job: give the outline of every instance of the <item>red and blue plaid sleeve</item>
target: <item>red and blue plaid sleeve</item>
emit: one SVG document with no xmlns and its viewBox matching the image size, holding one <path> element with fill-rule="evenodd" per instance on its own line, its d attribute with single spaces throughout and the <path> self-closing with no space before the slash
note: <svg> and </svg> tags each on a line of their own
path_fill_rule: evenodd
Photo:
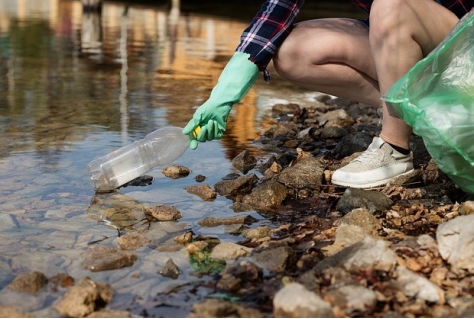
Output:
<svg viewBox="0 0 474 319">
<path fill-rule="evenodd" d="M 291 31 L 295 20 L 304 3 L 305 0 L 266 0 L 260 10 L 256 15 L 251 23 L 244 31 L 241 36 L 241 41 L 236 50 L 250 55 L 249 59 L 257 65 L 260 70 L 265 72 L 265 77 L 268 81 L 269 76 L 266 68 L 278 48 L 283 42 Z M 474 7 L 474 0 L 432 0 L 439 3 L 454 13 L 460 18 Z M 369 14 L 373 0 L 349 0 L 354 4 Z"/>
<path fill-rule="evenodd" d="M 250 59 L 258 66 L 260 70 L 265 71 L 267 66 L 274 55 L 277 49 L 282 43 L 291 31 L 293 23 L 305 0 L 267 0 L 263 5 L 249 26 L 244 31 L 241 36 L 241 41 L 236 51 L 242 52 L 250 54 Z"/>
</svg>

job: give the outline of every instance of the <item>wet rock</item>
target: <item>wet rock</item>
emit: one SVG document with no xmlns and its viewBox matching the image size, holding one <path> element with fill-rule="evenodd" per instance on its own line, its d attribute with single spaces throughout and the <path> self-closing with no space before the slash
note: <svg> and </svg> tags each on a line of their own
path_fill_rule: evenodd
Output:
<svg viewBox="0 0 474 319">
<path fill-rule="evenodd" d="M 354 123 L 354 119 L 343 109 L 335 109 L 337 110 L 329 111 L 325 113 L 319 117 L 319 122 L 321 123 L 325 123 L 323 127 L 338 126 L 350 126 Z"/>
<path fill-rule="evenodd" d="M 35 316 L 29 313 L 26 313 L 19 310 L 13 307 L 5 306 L 0 306 L 0 318 L 31 318 L 35 317 Z"/>
<path fill-rule="evenodd" d="M 288 187 L 296 189 L 309 188 L 315 190 L 319 190 L 321 186 L 322 182 L 323 174 L 325 169 L 325 165 L 318 159 L 311 155 L 303 157 L 299 160 L 293 165 L 283 170 L 278 177 L 278 181 Z"/>
<path fill-rule="evenodd" d="M 97 247 L 95 248 L 91 248 L 83 253 L 83 266 L 84 268 L 94 272 L 117 269 L 128 267 L 132 266 L 137 259 L 136 255 L 127 253 L 115 248 L 101 247 Z"/>
<path fill-rule="evenodd" d="M 226 266 L 220 273 L 220 278 L 217 283 L 217 288 L 225 291 L 236 292 L 243 286 L 252 286 L 261 283 L 263 275 L 262 269 L 253 263 L 248 261 L 242 261 L 238 263 Z"/>
<path fill-rule="evenodd" d="M 6 288 L 14 291 L 27 293 L 33 295 L 40 291 L 47 285 L 48 281 L 46 277 L 43 273 L 36 271 L 24 274 L 17 277 L 9 284 L 8 284 Z"/>
<path fill-rule="evenodd" d="M 284 138 L 291 138 L 296 136 L 296 132 L 282 125 L 278 124 L 276 124 L 262 131 L 262 135 L 266 137 L 271 138 L 274 140 L 278 140 Z"/>
<path fill-rule="evenodd" d="M 195 178 L 196 182 L 199 182 L 200 183 L 206 180 L 206 177 L 200 174 L 198 174 Z"/>
<path fill-rule="evenodd" d="M 190 174 L 190 169 L 186 167 L 178 165 L 172 165 L 167 167 L 162 170 L 162 174 L 170 178 L 175 179 L 186 177 Z"/>
<path fill-rule="evenodd" d="M 151 185 L 153 180 L 154 180 L 154 177 L 149 175 L 143 175 L 136 178 L 131 181 L 126 183 L 120 187 L 118 188 L 124 188 L 130 186 L 146 186 Z"/>
<path fill-rule="evenodd" d="M 237 213 L 244 212 L 249 212 L 254 211 L 253 207 L 251 205 L 242 203 L 240 202 L 234 202 L 230 207 L 233 211 Z"/>
<path fill-rule="evenodd" d="M 336 146 L 333 152 L 334 156 L 339 159 L 367 150 L 368 146 L 372 143 L 373 137 L 367 133 L 363 132 L 354 132 L 356 133 L 349 134 L 343 137 Z"/>
<path fill-rule="evenodd" d="M 84 317 L 103 307 L 111 301 L 115 292 L 108 284 L 98 283 L 87 277 L 82 279 L 75 285 L 69 288 L 60 300 L 56 302 L 53 306 L 58 312 L 65 316 L 74 317 Z"/>
<path fill-rule="evenodd" d="M 214 227 L 222 225 L 241 224 L 251 224 L 258 221 L 256 219 L 249 215 L 239 215 L 239 216 L 223 218 L 209 217 L 202 219 L 198 222 L 198 225 L 202 227 Z"/>
<path fill-rule="evenodd" d="M 324 295 L 324 300 L 344 311 L 345 314 L 350 317 L 362 313 L 369 313 L 374 310 L 377 303 L 377 298 L 375 292 L 365 287 L 355 284 L 347 285 L 330 290 Z"/>
<path fill-rule="evenodd" d="M 395 283 L 396 287 L 409 297 L 413 297 L 421 299 L 429 302 L 438 303 L 444 303 L 445 300 L 444 293 L 440 288 L 426 278 L 419 275 L 403 266 L 398 266 L 396 272 L 397 279 Z"/>
<path fill-rule="evenodd" d="M 300 107 L 298 104 L 292 103 L 288 103 L 290 104 L 276 104 L 272 106 L 272 113 L 277 114 L 292 114 L 299 113 L 300 111 Z"/>
<path fill-rule="evenodd" d="M 140 221 L 145 219 L 144 209 L 144 205 L 133 198 L 119 193 L 105 193 L 101 194 L 97 194 L 92 198 L 91 203 L 87 210 L 87 215 L 91 218 L 98 221 L 113 225 L 119 229 L 127 229 L 131 228 Z"/>
<path fill-rule="evenodd" d="M 254 156 L 249 153 L 248 151 L 244 150 L 232 160 L 232 164 L 233 166 L 244 174 L 248 174 L 246 173 L 251 170 L 256 166 L 257 160 Z"/>
<path fill-rule="evenodd" d="M 316 265 L 316 269 L 320 270 L 338 265 L 349 271 L 359 271 L 373 269 L 387 271 L 395 267 L 397 261 L 395 253 L 388 248 L 388 243 L 382 240 L 375 239 L 367 235 L 363 240 L 343 249 L 336 254 L 325 259 Z"/>
<path fill-rule="evenodd" d="M 244 307 L 240 306 L 228 301 L 220 299 L 206 299 L 205 301 L 193 305 L 192 312 L 188 316 L 188 318 L 230 318 L 232 317 L 237 318 L 264 318 L 263 314 L 258 310 L 250 307 Z"/>
<path fill-rule="evenodd" d="M 383 193 L 376 191 L 372 191 L 361 189 L 347 188 L 342 196 L 336 205 L 336 209 L 342 213 L 345 214 L 357 208 L 364 208 L 372 213 L 389 209 L 393 205 L 393 201 Z"/>
<path fill-rule="evenodd" d="M 193 233 L 189 231 L 189 232 L 184 233 L 180 235 L 175 236 L 174 239 L 175 242 L 181 245 L 185 245 L 191 242 L 192 240 Z"/>
<path fill-rule="evenodd" d="M 171 258 L 169 259 L 168 259 L 163 269 L 158 272 L 162 275 L 162 276 L 174 279 L 177 279 L 179 275 L 181 272 L 178 267 Z"/>
<path fill-rule="evenodd" d="M 224 260 L 235 260 L 241 257 L 246 257 L 251 253 L 252 249 L 230 242 L 226 243 L 221 243 L 214 247 L 210 255 L 212 258 Z"/>
<path fill-rule="evenodd" d="M 267 212 L 276 210 L 287 197 L 287 188 L 283 185 L 275 181 L 271 180 L 270 181 L 266 181 L 259 185 L 254 189 L 252 190 L 251 194 L 244 196 L 242 202 L 247 205 L 258 211 L 262 211 Z"/>
<path fill-rule="evenodd" d="M 151 239 L 144 235 L 129 232 L 122 236 L 121 236 L 117 239 L 117 243 L 122 250 L 135 250 L 140 248 L 150 243 Z"/>
<path fill-rule="evenodd" d="M 65 273 L 60 273 L 50 278 L 49 283 L 49 284 L 51 291 L 56 292 L 60 286 L 62 288 L 67 288 L 74 285 L 76 281 L 72 277 Z"/>
<path fill-rule="evenodd" d="M 243 237 L 250 239 L 258 239 L 262 238 L 269 237 L 272 235 L 273 231 L 267 226 L 259 226 L 261 227 L 243 229 L 241 233 Z"/>
<path fill-rule="evenodd" d="M 227 179 L 222 180 L 216 183 L 214 186 L 215 191 L 222 196 L 235 196 L 241 194 L 248 194 L 254 186 L 254 183 L 258 181 L 257 175 L 253 174 L 248 175 L 240 176 L 234 179 L 229 180 Z"/>
<path fill-rule="evenodd" d="M 276 293 L 273 299 L 273 305 L 274 309 L 273 311 L 274 317 L 279 318 L 330 318 L 334 317 L 331 305 L 313 292 L 308 290 L 302 285 L 298 283 L 290 283 Z"/>
<path fill-rule="evenodd" d="M 294 262 L 295 254 L 292 248 L 286 245 L 276 247 L 272 247 L 270 243 L 270 247 L 265 247 L 257 248 L 252 251 L 251 257 L 254 261 L 258 263 L 264 268 L 270 271 L 277 272 L 283 272 Z"/>
<path fill-rule="evenodd" d="M 193 186 L 187 186 L 185 189 L 188 193 L 199 196 L 202 200 L 207 201 L 211 201 L 217 198 L 217 193 L 213 190 L 211 188 L 208 184 L 203 184 L 205 185 Z"/>
<path fill-rule="evenodd" d="M 182 216 L 179 210 L 177 210 L 174 206 L 164 205 L 158 205 L 156 206 L 145 206 L 144 209 L 145 214 L 150 221 L 173 221 L 178 219 L 182 217 Z"/>
<path fill-rule="evenodd" d="M 132 317 L 130 313 L 128 311 L 112 309 L 100 309 L 102 310 L 92 312 L 92 313 L 86 316 L 86 318 L 130 318 Z"/>
<path fill-rule="evenodd" d="M 349 134 L 349 131 L 343 127 L 333 126 L 329 126 L 331 127 L 326 127 L 321 130 L 320 137 L 323 139 L 338 139 L 343 137 Z"/>
<path fill-rule="evenodd" d="M 453 271 L 459 271 L 466 270 L 472 273 L 474 272 L 474 214 L 459 216 L 438 226 L 436 236 L 441 257 L 451 264 Z"/>
</svg>

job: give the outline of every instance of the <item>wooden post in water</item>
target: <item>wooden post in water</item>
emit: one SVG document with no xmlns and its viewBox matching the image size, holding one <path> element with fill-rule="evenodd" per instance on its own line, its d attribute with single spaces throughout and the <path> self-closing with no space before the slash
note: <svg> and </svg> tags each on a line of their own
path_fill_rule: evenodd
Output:
<svg viewBox="0 0 474 319">
<path fill-rule="evenodd" d="M 84 12 L 100 12 L 102 9 L 103 0 L 81 0 L 83 5 L 83 8 Z"/>
</svg>

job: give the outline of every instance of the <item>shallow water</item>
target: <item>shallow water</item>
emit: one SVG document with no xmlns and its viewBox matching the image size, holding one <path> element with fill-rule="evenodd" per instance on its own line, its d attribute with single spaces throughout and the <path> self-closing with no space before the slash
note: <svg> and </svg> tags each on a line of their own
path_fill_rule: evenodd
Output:
<svg viewBox="0 0 474 319">
<path fill-rule="evenodd" d="M 179 7 L 137 5 L 128 7 L 119 2 L 106 3 L 101 14 L 83 12 L 80 1 L 43 0 L 1 0 L 0 8 L 0 190 L 0 305 L 16 306 L 39 316 L 55 316 L 48 308 L 56 299 L 44 292 L 32 297 L 20 295 L 3 288 L 15 277 L 30 271 L 42 271 L 48 278 L 64 271 L 77 280 L 87 276 L 96 281 L 110 283 L 117 293 L 109 308 L 134 310 L 153 308 L 157 316 L 183 316 L 176 309 L 155 307 L 152 299 L 160 292 L 197 279 L 192 276 L 190 263 L 183 251 L 159 252 L 151 248 L 137 250 L 138 260 L 131 268 L 93 273 L 83 268 L 81 254 L 97 242 L 104 246 L 115 247 L 118 233 L 115 225 L 89 217 L 86 213 L 95 194 L 86 170 L 88 162 L 142 137 L 161 126 L 185 126 L 196 107 L 206 99 L 224 64 L 232 53 L 247 22 L 215 14 L 184 11 Z M 189 150 L 174 163 L 189 167 L 192 172 L 187 178 L 173 180 L 161 175 L 161 166 L 148 173 L 156 178 L 150 186 L 121 188 L 118 192 L 142 204 L 175 206 L 184 216 L 177 222 L 161 223 L 154 226 L 154 231 L 162 244 L 171 241 L 172 235 L 187 229 L 198 235 L 213 236 L 223 241 L 238 241 L 240 237 L 227 234 L 223 227 L 201 228 L 196 222 L 207 216 L 234 216 L 229 199 L 218 197 L 214 202 L 206 202 L 184 191 L 184 187 L 198 184 L 193 178 L 199 174 L 206 176 L 206 183 L 212 186 L 226 174 L 234 172 L 230 160 L 245 149 L 260 154 L 251 142 L 258 137 L 258 130 L 268 125 L 268 109 L 275 103 L 284 102 L 311 103 L 317 94 L 296 89 L 274 75 L 270 86 L 260 79 L 241 104 L 234 107 L 225 139 L 202 144 L 194 151 Z M 171 257 L 183 273 L 175 280 L 163 277 L 157 273 Z M 263 217 L 254 212 L 249 213 L 263 224 L 267 223 Z"/>
</svg>

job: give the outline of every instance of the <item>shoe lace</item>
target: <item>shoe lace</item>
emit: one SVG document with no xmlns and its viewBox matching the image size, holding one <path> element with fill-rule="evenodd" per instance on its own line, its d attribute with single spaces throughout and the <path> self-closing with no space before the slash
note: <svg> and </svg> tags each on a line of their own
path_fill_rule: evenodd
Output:
<svg viewBox="0 0 474 319">
<path fill-rule="evenodd" d="M 381 149 L 370 149 L 370 148 L 365 151 L 358 157 L 354 160 L 357 161 L 361 162 L 366 161 L 370 161 L 374 159 L 376 159 L 380 156 L 377 152 Z"/>
</svg>

